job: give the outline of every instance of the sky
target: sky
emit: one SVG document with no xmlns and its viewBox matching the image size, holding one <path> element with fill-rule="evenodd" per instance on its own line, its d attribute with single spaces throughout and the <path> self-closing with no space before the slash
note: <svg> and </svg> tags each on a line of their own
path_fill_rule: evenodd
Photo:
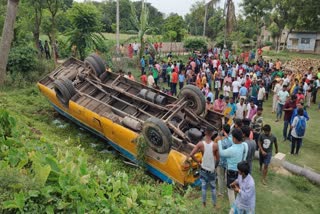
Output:
<svg viewBox="0 0 320 214">
<path fill-rule="evenodd" d="M 161 12 L 167 15 L 171 13 L 177 13 L 182 16 L 186 15 L 190 10 L 192 4 L 193 4 L 199 0 L 146 0 L 144 1 L 150 3 Z M 233 0 L 235 4 L 236 10 L 239 8 L 239 3 L 243 0 Z M 220 6 L 222 9 L 225 1 L 226 0 L 220 0 L 221 2 L 217 5 Z M 74 1 L 82 2 L 85 0 L 76 0 Z M 104 1 L 102 0 L 94 0 L 97 1 Z M 207 3 L 210 0 L 206 0 Z"/>
<path fill-rule="evenodd" d="M 183 16 L 190 12 L 191 5 L 198 1 L 199 0 L 146 0 L 144 1 L 150 3 L 161 12 L 165 14 L 176 13 Z M 236 8 L 239 8 L 239 6 L 238 6 L 241 1 L 242 0 L 233 0 Z M 225 0 L 220 0 L 221 2 L 216 6 L 223 8 Z M 206 0 L 206 2 L 209 2 L 209 0 Z"/>
</svg>

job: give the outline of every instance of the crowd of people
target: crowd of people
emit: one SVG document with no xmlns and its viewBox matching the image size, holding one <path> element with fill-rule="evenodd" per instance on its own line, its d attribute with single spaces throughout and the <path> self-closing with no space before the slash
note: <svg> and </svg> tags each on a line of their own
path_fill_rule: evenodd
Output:
<svg viewBox="0 0 320 214">
<path fill-rule="evenodd" d="M 141 76 L 141 83 L 159 89 L 171 95 L 177 95 L 177 86 L 180 90 L 187 84 L 192 84 L 198 87 L 206 98 L 206 109 L 223 114 L 229 118 L 229 122 L 223 126 L 221 133 L 213 140 L 213 130 L 208 128 L 204 140 L 198 143 L 190 155 L 201 166 L 200 177 L 202 184 L 202 200 L 204 207 L 206 203 L 206 193 L 207 185 L 211 185 L 212 203 L 216 206 L 216 176 L 218 183 L 218 195 L 224 195 L 226 186 L 231 209 L 230 213 L 254 213 L 255 207 L 255 188 L 254 180 L 251 175 L 253 158 L 256 150 L 259 150 L 259 165 L 262 176 L 261 180 L 263 184 L 267 184 L 266 179 L 269 165 L 271 160 L 273 148 L 275 146 L 275 153 L 278 153 L 278 142 L 276 136 L 272 134 L 270 125 L 264 123 L 263 114 L 263 108 L 265 100 L 272 99 L 272 113 L 275 113 L 275 122 L 279 122 L 283 118 L 283 141 L 291 140 L 291 147 L 290 154 L 295 155 L 299 154 L 309 117 L 306 109 L 316 102 L 317 92 L 320 86 L 320 67 L 316 74 L 312 67 L 304 71 L 295 72 L 283 69 L 281 61 L 264 60 L 262 56 L 254 63 L 247 62 L 246 58 L 236 57 L 232 60 L 227 57 L 231 55 L 228 51 L 224 51 L 222 56 L 218 53 L 218 49 L 214 48 L 203 54 L 194 53 L 185 64 L 180 60 L 174 61 L 170 52 L 166 61 L 157 62 L 152 57 L 146 60 L 144 56 L 140 59 Z M 194 154 L 200 151 L 203 155 L 201 160 L 196 159 Z"/>
<path fill-rule="evenodd" d="M 120 48 L 120 52 L 122 56 L 126 56 L 130 58 L 134 58 L 132 57 L 138 55 L 139 51 L 141 51 L 141 45 L 135 41 L 134 43 L 130 43 L 126 46 L 123 44 L 121 44 Z M 155 52 L 161 54 L 163 46 L 163 43 L 161 42 L 156 42 L 152 45 L 153 47 L 151 48 L 155 51 L 151 51 L 149 50 L 150 48 L 148 43 L 146 43 L 143 51 L 145 55 L 148 55 L 154 58 L 154 54 Z"/>
</svg>

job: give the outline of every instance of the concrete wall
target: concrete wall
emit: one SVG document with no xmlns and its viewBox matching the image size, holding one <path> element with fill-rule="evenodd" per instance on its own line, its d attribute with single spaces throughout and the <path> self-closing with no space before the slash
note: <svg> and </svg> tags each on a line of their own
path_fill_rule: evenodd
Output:
<svg viewBox="0 0 320 214">
<path fill-rule="evenodd" d="M 287 48 L 288 50 L 292 50 L 306 52 L 313 52 L 315 51 L 315 47 L 317 36 L 317 34 L 315 33 L 290 33 L 288 39 L 287 44 Z"/>
</svg>

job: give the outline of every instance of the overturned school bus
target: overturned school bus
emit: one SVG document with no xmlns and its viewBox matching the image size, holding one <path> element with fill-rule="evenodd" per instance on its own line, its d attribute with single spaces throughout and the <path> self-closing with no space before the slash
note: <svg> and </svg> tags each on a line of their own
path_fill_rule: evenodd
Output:
<svg viewBox="0 0 320 214">
<path fill-rule="evenodd" d="M 119 75 L 111 72 L 106 72 L 104 61 L 96 54 L 91 54 L 83 62 L 71 57 L 59 67 L 38 82 L 38 86 L 42 94 L 48 98 L 54 109 L 67 118 L 104 139 L 115 149 L 131 161 L 137 162 L 137 138 L 141 135 L 148 146 L 146 153 L 146 167 L 148 171 L 166 182 L 174 182 L 184 185 L 200 185 L 199 177 L 196 163 L 188 161 L 186 159 L 196 143 L 203 138 L 205 128 L 210 126 L 218 132 L 222 125 L 224 119 L 224 115 L 211 111 L 205 112 L 205 98 L 199 89 L 192 85 L 186 85 L 180 92 L 177 98 L 170 96 L 155 89 L 148 87 Z"/>
</svg>

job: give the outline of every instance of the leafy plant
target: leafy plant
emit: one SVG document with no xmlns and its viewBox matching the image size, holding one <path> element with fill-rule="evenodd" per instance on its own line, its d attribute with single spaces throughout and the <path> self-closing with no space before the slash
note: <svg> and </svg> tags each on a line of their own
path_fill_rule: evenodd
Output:
<svg viewBox="0 0 320 214">
<path fill-rule="evenodd" d="M 69 17 L 73 26 L 73 30 L 68 33 L 69 38 L 68 41 L 70 44 L 69 50 L 75 44 L 81 60 L 85 60 L 84 59 L 87 54 L 87 51 L 94 49 L 98 49 L 100 45 L 104 43 L 105 38 L 101 33 L 101 21 L 100 17 L 101 15 L 97 9 L 91 4 L 75 4 L 69 11 Z"/>
<path fill-rule="evenodd" d="M 9 58 L 7 68 L 8 71 L 13 72 L 23 72 L 25 73 L 30 71 L 34 71 L 37 65 L 37 60 L 38 54 L 36 49 L 30 46 L 25 44 L 21 44 L 21 45 L 16 46 L 11 49 L 9 54 Z"/>
<path fill-rule="evenodd" d="M 8 112 L 2 109 L 0 109 L 0 137 L 4 137 L 5 141 L 8 137 L 11 137 L 13 133 L 13 130 L 16 124 L 16 123 L 15 119 L 8 114 Z"/>
<path fill-rule="evenodd" d="M 140 135 L 136 140 L 137 148 L 136 146 L 137 150 L 137 160 L 140 166 L 145 167 L 146 159 L 146 153 L 148 148 L 148 144 L 147 143 L 142 135 Z"/>
<path fill-rule="evenodd" d="M 182 213 L 186 211 L 183 205 L 184 199 L 180 196 L 174 193 L 172 185 L 163 184 L 162 188 L 156 188 L 148 184 L 134 183 L 130 182 L 128 174 L 119 170 L 108 160 L 104 162 L 100 162 L 95 165 L 88 162 L 88 155 L 80 146 L 69 149 L 56 149 L 52 146 L 43 138 L 38 139 L 33 137 L 33 132 L 24 132 L 25 126 L 18 134 L 9 139 L 0 138 L 0 182 L 0 212 L 5 213 L 9 212 L 14 213 L 18 212 L 23 213 L 88 213 L 86 212 L 98 213 Z M 143 137 L 139 141 L 145 147 Z M 11 118 L 7 113 L 5 118 Z M 69 144 L 70 139 L 64 143 Z M 159 199 L 159 195 L 164 196 Z"/>
<path fill-rule="evenodd" d="M 201 38 L 189 38 L 184 40 L 184 47 L 189 51 L 196 50 L 200 50 L 202 51 L 207 49 L 207 43 L 205 39 Z"/>
</svg>

